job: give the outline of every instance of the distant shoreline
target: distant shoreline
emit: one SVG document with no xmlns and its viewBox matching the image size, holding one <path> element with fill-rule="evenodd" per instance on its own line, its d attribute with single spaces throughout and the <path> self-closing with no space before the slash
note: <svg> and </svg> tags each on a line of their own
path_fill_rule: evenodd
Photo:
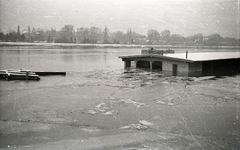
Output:
<svg viewBox="0 0 240 150">
<path fill-rule="evenodd" d="M 16 42 L 0 42 L 0 47 L 5 46 L 45 46 L 49 48 L 57 48 L 62 47 L 81 48 L 142 48 L 146 47 L 163 48 L 169 49 L 174 48 L 190 48 L 207 49 L 240 49 L 240 46 L 199 46 L 201 45 L 196 46 L 178 45 L 137 45 L 119 44 L 95 44 L 69 43 L 34 43 Z"/>
</svg>

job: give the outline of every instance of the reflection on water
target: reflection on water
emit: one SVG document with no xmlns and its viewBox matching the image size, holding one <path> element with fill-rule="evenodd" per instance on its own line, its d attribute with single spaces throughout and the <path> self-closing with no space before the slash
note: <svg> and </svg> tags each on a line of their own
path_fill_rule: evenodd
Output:
<svg viewBox="0 0 240 150">
<path fill-rule="evenodd" d="M 123 62 L 117 57 L 120 55 L 139 54 L 141 50 L 137 49 L 35 49 L 29 49 L 26 47 L 22 47 L 22 49 L 18 47 L 0 47 L 0 69 L 18 69 L 22 68 L 25 69 L 29 69 L 39 71 L 56 71 L 77 72 L 97 70 L 110 70 L 123 69 Z"/>
</svg>

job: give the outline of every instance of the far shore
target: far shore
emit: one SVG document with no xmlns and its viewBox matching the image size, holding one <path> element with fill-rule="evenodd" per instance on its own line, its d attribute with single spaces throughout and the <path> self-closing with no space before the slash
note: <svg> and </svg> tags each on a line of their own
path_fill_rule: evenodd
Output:
<svg viewBox="0 0 240 150">
<path fill-rule="evenodd" d="M 168 49 L 173 48 L 190 48 L 207 49 L 240 49 L 240 46 L 211 46 L 193 45 L 143 45 L 125 44 L 92 44 L 74 43 L 49 43 L 41 42 L 35 43 L 37 42 L 32 43 L 22 42 L 0 42 L 0 47 L 5 46 L 45 46 L 49 48 L 59 48 L 59 46 L 63 47 L 76 48 L 141 48 L 145 47 L 164 48 Z"/>
</svg>

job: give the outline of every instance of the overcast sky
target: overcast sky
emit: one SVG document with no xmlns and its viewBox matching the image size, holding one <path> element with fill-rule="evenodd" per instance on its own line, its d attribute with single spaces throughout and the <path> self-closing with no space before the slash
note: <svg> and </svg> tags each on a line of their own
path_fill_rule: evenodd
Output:
<svg viewBox="0 0 240 150">
<path fill-rule="evenodd" d="M 0 24 L 1 30 L 6 33 L 9 29 L 17 30 L 17 26 L 20 25 L 21 30 L 27 29 L 28 25 L 35 28 L 49 29 L 54 28 L 58 30 L 67 24 L 73 25 L 75 29 L 81 27 L 92 27 L 94 26 L 103 29 L 106 25 L 110 31 L 115 31 L 119 30 L 125 32 L 129 28 L 138 33 L 146 35 L 147 31 L 150 29 L 154 29 L 160 32 L 167 29 L 171 31 L 171 34 L 180 34 L 185 36 L 200 33 L 207 35 L 218 33 L 223 36 L 235 37 L 239 37 L 239 6 L 240 0 L 1 0 L 1 20 Z"/>
</svg>

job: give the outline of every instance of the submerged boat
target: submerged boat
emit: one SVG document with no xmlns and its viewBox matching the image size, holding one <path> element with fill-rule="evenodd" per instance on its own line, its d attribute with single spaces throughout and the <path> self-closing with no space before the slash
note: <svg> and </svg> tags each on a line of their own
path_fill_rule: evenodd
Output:
<svg viewBox="0 0 240 150">
<path fill-rule="evenodd" d="M 40 80 L 40 79 L 39 75 L 38 75 L 30 70 L 25 70 L 19 69 L 21 70 L 8 69 L 10 70 L 0 70 L 0 78 L 8 80 L 14 79 L 21 80 Z"/>
</svg>

